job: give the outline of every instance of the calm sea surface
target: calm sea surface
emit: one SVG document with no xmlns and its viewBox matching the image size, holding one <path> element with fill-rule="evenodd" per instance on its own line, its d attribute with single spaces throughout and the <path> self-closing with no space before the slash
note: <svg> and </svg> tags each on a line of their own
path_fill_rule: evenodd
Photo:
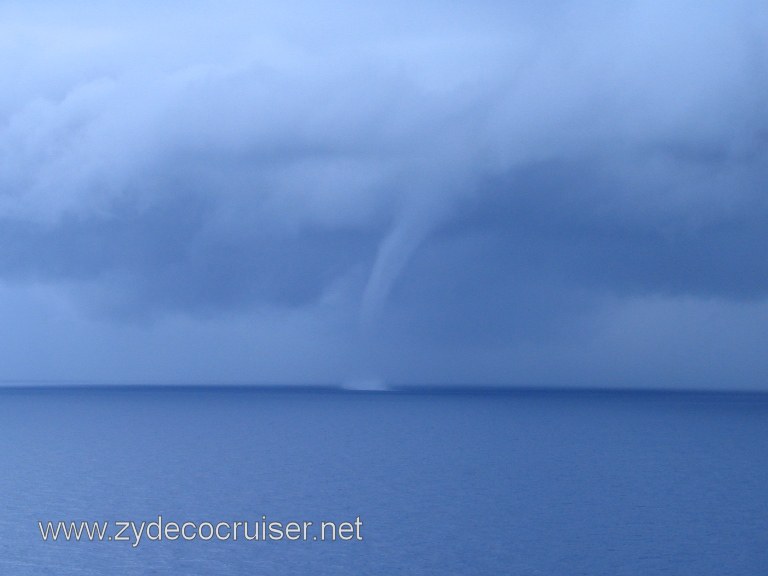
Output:
<svg viewBox="0 0 768 576">
<path fill-rule="evenodd" d="M 240 389 L 0 390 L 0 575 L 337 575 L 341 574 L 488 575 L 768 575 L 768 396 L 641 393 L 393 394 L 251 391 Z M 37 520 L 156 520 L 159 514 L 167 521 L 297 520 L 342 522 L 361 517 L 363 541 L 335 542 L 161 542 L 143 541 L 136 549 L 126 542 L 43 542 Z"/>
</svg>

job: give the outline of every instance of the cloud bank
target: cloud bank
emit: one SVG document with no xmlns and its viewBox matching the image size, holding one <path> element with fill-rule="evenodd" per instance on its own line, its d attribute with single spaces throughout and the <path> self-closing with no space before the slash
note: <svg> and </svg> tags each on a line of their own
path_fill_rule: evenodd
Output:
<svg viewBox="0 0 768 576">
<path fill-rule="evenodd" d="M 768 363 L 763 357 L 768 283 L 768 9 L 761 3 L 630 2 L 619 5 L 558 1 L 523 7 L 488 1 L 465 7 L 429 2 L 375 4 L 210 2 L 89 6 L 70 0 L 57 3 L 6 3 L 0 10 L 0 73 L 7 88 L 0 97 L 0 266 L 3 379 L 72 379 L 175 382 L 332 382 L 369 375 L 397 382 L 764 388 Z"/>
</svg>

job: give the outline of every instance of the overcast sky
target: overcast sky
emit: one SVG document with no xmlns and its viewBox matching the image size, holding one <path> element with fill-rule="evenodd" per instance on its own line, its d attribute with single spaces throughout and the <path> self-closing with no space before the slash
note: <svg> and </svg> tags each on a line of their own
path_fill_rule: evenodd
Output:
<svg viewBox="0 0 768 576">
<path fill-rule="evenodd" d="M 764 0 L 596 2 L 264 2 L 226 1 L 100 3 L 60 0 L 48 2 L 2 2 L 0 17 L 0 380 L 80 380 L 92 382 L 331 383 L 371 377 L 389 382 L 583 386 L 768 388 L 768 5 Z"/>
</svg>

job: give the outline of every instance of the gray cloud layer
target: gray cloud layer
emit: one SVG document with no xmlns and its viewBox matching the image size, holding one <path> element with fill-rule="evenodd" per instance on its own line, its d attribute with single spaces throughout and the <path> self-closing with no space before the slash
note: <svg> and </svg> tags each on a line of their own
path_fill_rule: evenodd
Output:
<svg viewBox="0 0 768 576">
<path fill-rule="evenodd" d="M 0 275 L 7 378 L 63 378 L 248 381 L 323 381 L 372 374 L 396 381 L 754 387 L 766 382 L 768 363 L 756 351 L 766 344 L 758 319 L 765 317 L 768 288 L 768 202 L 768 9 L 761 3 L 635 2 L 608 7 L 599 3 L 551 2 L 529 8 L 486 2 L 464 8 L 429 2 L 385 5 L 201 3 L 160 8 L 140 4 L 93 9 L 74 1 L 47 5 L 6 4 L 0 11 L 0 72 L 8 89 L 0 98 Z"/>
</svg>

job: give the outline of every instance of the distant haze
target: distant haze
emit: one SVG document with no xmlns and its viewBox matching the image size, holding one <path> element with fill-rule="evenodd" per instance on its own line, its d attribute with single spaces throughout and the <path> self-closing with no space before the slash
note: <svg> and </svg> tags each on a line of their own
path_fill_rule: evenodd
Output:
<svg viewBox="0 0 768 576">
<path fill-rule="evenodd" d="M 90 3 L 64 0 L 56 2 L 3 2 L 0 15 L 0 380 L 84 380 L 96 382 L 321 383 L 343 382 L 738 388 L 768 388 L 768 5 L 765 1 L 511 2 L 243 2 Z"/>
</svg>

